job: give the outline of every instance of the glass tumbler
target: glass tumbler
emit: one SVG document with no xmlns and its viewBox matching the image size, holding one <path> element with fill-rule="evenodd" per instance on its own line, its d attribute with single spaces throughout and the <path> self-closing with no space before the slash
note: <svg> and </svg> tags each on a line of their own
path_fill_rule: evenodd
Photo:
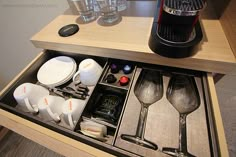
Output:
<svg viewBox="0 0 236 157">
<path fill-rule="evenodd" d="M 94 2 L 94 11 L 96 12 L 100 12 L 99 6 L 98 5 L 97 0 L 93 0 Z"/>
<path fill-rule="evenodd" d="M 97 0 L 97 1 L 100 11 L 102 18 L 102 20 L 106 23 L 112 23 L 118 20 L 119 18 L 117 3 L 117 0 Z"/>
<path fill-rule="evenodd" d="M 121 11 L 126 10 L 127 6 L 127 0 L 118 0 L 117 3 L 118 7 L 118 11 Z"/>
<path fill-rule="evenodd" d="M 81 16 L 82 19 L 86 22 L 88 22 L 94 20 L 96 17 L 94 10 L 94 1 L 92 0 L 71 0 L 72 3 Z"/>
</svg>

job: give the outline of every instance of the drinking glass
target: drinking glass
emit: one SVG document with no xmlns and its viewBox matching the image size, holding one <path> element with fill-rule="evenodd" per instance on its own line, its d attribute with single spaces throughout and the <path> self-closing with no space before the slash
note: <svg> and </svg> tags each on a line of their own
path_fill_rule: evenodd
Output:
<svg viewBox="0 0 236 157">
<path fill-rule="evenodd" d="M 112 23 L 118 20 L 119 18 L 117 3 L 117 0 L 97 0 L 97 1 L 100 11 L 102 18 L 102 20 L 106 23 Z"/>
<path fill-rule="evenodd" d="M 127 0 L 118 0 L 117 3 L 118 7 L 118 11 L 122 11 L 126 9 L 127 7 Z"/>
<path fill-rule="evenodd" d="M 143 69 L 138 79 L 134 88 L 134 93 L 137 98 L 141 104 L 141 108 L 138 125 L 135 136 L 131 135 L 121 134 L 121 138 L 130 142 L 152 149 L 156 150 L 158 148 L 156 144 L 152 142 L 145 139 L 144 138 L 146 123 L 148 111 L 148 107 L 162 98 L 163 94 L 163 85 L 162 76 L 159 71 L 150 70 L 146 69 Z"/>
<path fill-rule="evenodd" d="M 96 16 L 94 10 L 94 0 L 70 0 L 71 2 L 74 6 L 81 16 L 82 19 L 86 22 L 92 21 L 92 20 L 96 19 Z"/>
<path fill-rule="evenodd" d="M 195 110 L 200 106 L 200 98 L 195 81 L 193 76 L 177 75 L 176 75 L 171 78 L 167 89 L 167 93 L 166 95 L 168 100 L 172 105 L 179 113 L 180 114 L 179 119 L 179 148 L 163 148 L 163 152 L 170 155 L 178 157 L 180 156 L 183 157 L 193 157 L 195 156 L 187 152 L 187 142 L 186 121 L 186 116 Z"/>
<path fill-rule="evenodd" d="M 94 2 L 94 11 L 96 12 L 100 12 L 100 11 L 97 0 L 93 0 Z"/>
</svg>

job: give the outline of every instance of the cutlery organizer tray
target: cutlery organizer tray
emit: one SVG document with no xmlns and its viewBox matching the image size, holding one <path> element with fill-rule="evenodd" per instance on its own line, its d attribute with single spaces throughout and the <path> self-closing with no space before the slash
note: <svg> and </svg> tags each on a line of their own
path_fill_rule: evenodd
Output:
<svg viewBox="0 0 236 157">
<path fill-rule="evenodd" d="M 51 51 L 47 51 L 29 67 L 19 79 L 13 83 L 11 87 L 0 96 L 0 108 L 59 133 L 89 145 L 117 156 L 147 156 L 151 157 L 158 156 L 169 156 L 161 152 L 163 147 L 178 148 L 179 130 L 179 116 L 178 112 L 170 103 L 166 98 L 167 87 L 170 79 L 173 74 L 189 75 L 193 76 L 196 83 L 200 98 L 200 106 L 194 111 L 187 116 L 187 142 L 188 152 L 199 157 L 217 156 L 218 148 L 218 144 L 216 140 L 210 100 L 208 96 L 208 89 L 207 85 L 206 74 L 202 72 L 180 69 L 140 63 L 100 57 L 90 56 L 64 52 Z M 62 121 L 59 123 L 44 120 L 38 115 L 24 112 L 19 109 L 17 103 L 13 97 L 13 93 L 16 88 L 23 83 L 28 82 L 38 84 L 37 73 L 40 67 L 48 60 L 58 56 L 68 56 L 73 58 L 78 63 L 87 58 L 91 58 L 98 62 L 103 67 L 103 71 L 95 87 L 89 87 L 90 90 L 89 95 L 84 102 L 86 104 L 79 120 L 74 129 L 71 129 L 64 121 L 61 114 Z M 122 139 L 120 135 L 124 134 L 135 135 L 139 117 L 141 105 L 134 93 L 134 88 L 137 80 L 140 74 L 143 69 L 153 69 L 161 72 L 163 83 L 163 95 L 161 99 L 150 106 L 148 112 L 144 138 L 153 142 L 159 147 L 156 151 L 127 141 Z M 106 126 L 108 131 L 105 141 L 100 140 L 86 136 L 80 132 L 80 122 L 84 120 L 88 120 L 102 124 Z M 110 84 L 104 81 L 108 74 L 111 74 L 110 66 L 112 63 L 124 65 L 127 64 L 132 65 L 132 72 L 128 74 L 124 74 L 121 69 L 117 74 L 114 74 L 117 79 L 116 83 Z M 116 102 L 110 104 L 118 104 L 115 110 L 104 116 L 103 110 L 105 105 L 103 104 L 107 97 L 118 97 Z M 119 86 L 119 78 L 123 76 L 129 77 L 129 83 L 125 86 Z M 63 86 L 74 86 L 71 80 Z"/>
</svg>

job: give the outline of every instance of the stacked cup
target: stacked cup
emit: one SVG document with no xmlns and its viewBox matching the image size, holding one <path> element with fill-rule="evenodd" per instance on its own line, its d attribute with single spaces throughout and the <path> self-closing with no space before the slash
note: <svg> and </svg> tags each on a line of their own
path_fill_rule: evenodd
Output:
<svg viewBox="0 0 236 157">
<path fill-rule="evenodd" d="M 88 86 L 92 86 L 96 85 L 97 82 L 100 77 L 100 76 L 102 72 L 102 68 L 97 62 L 92 59 L 89 58 L 82 61 L 79 66 L 79 70 L 74 74 L 73 79 L 73 80 L 76 84 L 80 82 L 79 81 L 83 84 Z M 77 76 L 79 76 L 79 80 L 78 82 Z"/>
<path fill-rule="evenodd" d="M 53 121 L 58 122 L 62 119 L 60 119 L 60 115 L 62 114 L 62 109 L 61 105 L 65 100 L 61 97 L 57 96 L 53 96 L 49 95 L 41 98 L 38 103 L 39 111 L 39 112 L 43 119 L 50 121 L 51 120 L 55 120 Z"/>
<path fill-rule="evenodd" d="M 40 98 L 44 96 L 49 95 L 49 91 L 41 86 L 30 83 L 25 83 L 16 88 L 13 94 L 14 97 L 17 102 L 22 110 L 26 112 L 37 113 L 38 113 L 38 105 L 37 105 Z"/>
<path fill-rule="evenodd" d="M 81 101 L 83 100 L 75 99 L 71 98 L 73 99 L 69 99 L 63 103 L 62 108 L 62 110 L 64 117 L 65 122 L 72 128 L 74 128 L 76 123 L 77 123 L 80 117 L 85 106 L 85 105 L 86 104 Z"/>
<path fill-rule="evenodd" d="M 18 104 L 23 111 L 33 113 L 39 113 L 39 116 L 43 118 L 46 121 L 53 121 L 58 122 L 62 121 L 60 117 L 63 113 L 65 122 L 72 128 L 74 128 L 76 123 L 79 119 L 84 108 L 85 103 L 83 100 L 75 99 L 69 99 L 65 101 L 65 99 L 61 97 L 49 95 L 49 91 L 45 88 L 41 86 L 30 83 L 24 83 L 16 88 L 13 95 Z M 79 76 L 79 81 L 83 84 L 87 86 L 95 86 L 102 72 L 102 68 L 97 62 L 89 58 L 84 60 L 80 63 L 78 72 L 73 76 L 73 80 L 76 84 L 77 76 Z"/>
<path fill-rule="evenodd" d="M 49 91 L 43 87 L 41 86 L 30 83 L 24 83 L 17 87 L 14 92 L 13 95 L 19 106 L 24 112 L 29 112 L 34 114 L 39 113 L 40 117 L 46 121 L 51 121 L 60 122 L 61 120 L 60 116 L 63 114 L 64 120 L 72 129 L 74 128 L 81 115 L 84 108 L 85 104 L 82 100 L 76 99 L 72 99 L 72 98 L 65 101 L 65 99 L 61 97 L 49 95 Z"/>
</svg>

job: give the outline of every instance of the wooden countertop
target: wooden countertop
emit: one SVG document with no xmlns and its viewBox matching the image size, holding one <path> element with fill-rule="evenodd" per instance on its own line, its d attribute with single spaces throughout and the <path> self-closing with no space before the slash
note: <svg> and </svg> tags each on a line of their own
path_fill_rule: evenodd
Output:
<svg viewBox="0 0 236 157">
<path fill-rule="evenodd" d="M 209 3 L 207 9 L 203 13 L 201 21 L 204 38 L 196 50 L 198 52 L 194 56 L 182 59 L 175 59 L 163 57 L 152 52 L 148 46 L 148 42 L 151 30 L 156 5 L 156 1 L 133 1 L 129 3 L 128 10 L 122 13 L 122 19 L 118 24 L 111 26 L 104 26 L 99 19 L 90 23 L 84 24 L 79 20 L 78 15 L 74 15 L 70 9 L 65 12 L 64 14 L 59 16 L 44 28 L 31 39 L 32 43 L 38 48 L 69 52 L 114 58 L 124 59 L 143 62 L 191 69 L 221 73 L 230 73 L 232 69 L 236 67 L 236 60 L 234 55 L 219 21 L 214 14 L 213 9 Z M 58 35 L 58 30 L 63 26 L 72 23 L 79 23 L 80 31 L 76 34 L 70 37 L 63 38 Z"/>
</svg>

